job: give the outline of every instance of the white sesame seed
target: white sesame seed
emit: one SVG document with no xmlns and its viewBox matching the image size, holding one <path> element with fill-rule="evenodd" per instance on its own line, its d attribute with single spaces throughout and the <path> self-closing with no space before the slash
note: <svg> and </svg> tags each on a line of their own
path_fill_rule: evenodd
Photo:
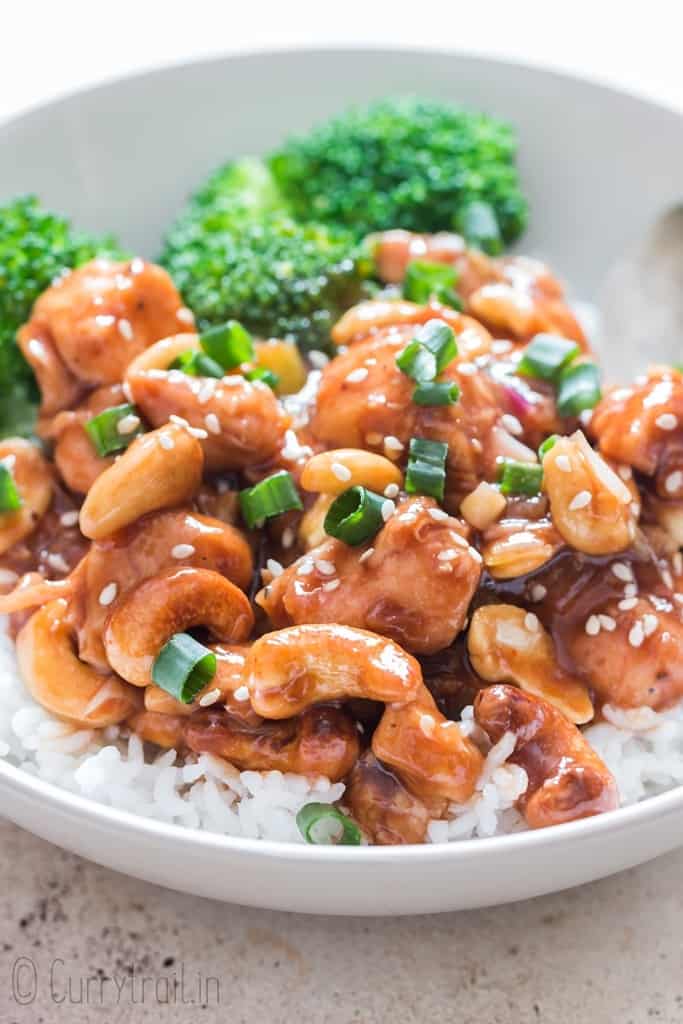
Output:
<svg viewBox="0 0 683 1024">
<path fill-rule="evenodd" d="M 400 452 L 404 449 L 404 445 L 398 438 L 392 435 L 387 435 L 384 439 L 384 447 L 391 451 Z"/>
<path fill-rule="evenodd" d="M 341 580 L 337 578 L 326 582 L 322 586 L 322 590 L 326 592 L 330 592 L 337 589 L 340 585 Z"/>
<path fill-rule="evenodd" d="M 233 691 L 233 696 L 236 701 L 240 702 L 244 702 L 248 700 L 250 695 L 248 687 L 246 685 L 242 685 Z"/>
<path fill-rule="evenodd" d="M 477 549 L 471 546 L 468 549 L 468 554 L 476 563 L 480 564 L 483 562 L 483 558 Z"/>
<path fill-rule="evenodd" d="M 17 573 L 8 569 L 0 568 L 0 586 L 14 585 L 18 581 L 19 577 Z"/>
<path fill-rule="evenodd" d="M 616 628 L 616 621 L 613 617 L 606 614 L 601 614 L 598 616 L 600 624 L 602 628 L 609 632 L 613 632 Z"/>
<path fill-rule="evenodd" d="M 633 572 L 629 565 L 622 562 L 616 562 L 611 565 L 611 572 L 621 581 L 629 583 L 633 581 Z"/>
<path fill-rule="evenodd" d="M 672 576 L 668 569 L 664 566 L 665 567 L 660 567 L 660 576 L 666 587 L 673 590 L 674 582 Z"/>
<path fill-rule="evenodd" d="M 472 447 L 476 452 L 481 453 L 483 449 L 482 443 L 476 438 L 472 438 L 470 442 Z"/>
<path fill-rule="evenodd" d="M 126 290 L 132 286 L 132 281 L 127 277 L 123 274 L 119 273 L 115 275 L 115 282 L 117 289 L 121 291 Z"/>
<path fill-rule="evenodd" d="M 381 506 L 381 513 L 383 521 L 386 522 L 393 516 L 396 510 L 395 502 L 392 499 L 386 498 Z"/>
<path fill-rule="evenodd" d="M 60 517 L 60 523 L 66 527 L 71 527 L 77 524 L 80 516 L 77 510 L 64 512 Z"/>
<path fill-rule="evenodd" d="M 284 569 L 281 563 L 275 559 L 269 558 L 266 562 L 266 569 L 270 572 L 273 577 L 278 577 L 283 574 Z"/>
<path fill-rule="evenodd" d="M 395 483 L 390 483 L 384 490 L 384 496 L 392 499 L 396 497 L 399 493 L 399 486 Z"/>
<path fill-rule="evenodd" d="M 366 379 L 369 373 L 368 369 L 365 367 L 360 367 L 348 373 L 345 379 L 347 383 L 359 383 Z"/>
<path fill-rule="evenodd" d="M 506 413 L 501 418 L 501 422 L 504 428 L 511 434 L 517 436 L 521 435 L 523 432 L 523 427 L 519 420 L 514 415 Z"/>
<path fill-rule="evenodd" d="M 375 550 L 375 547 L 371 547 L 361 554 L 359 558 L 359 563 L 363 563 L 371 557 Z"/>
<path fill-rule="evenodd" d="M 415 523 L 417 520 L 417 516 L 415 512 L 411 511 L 406 512 L 401 514 L 397 517 L 399 521 L 411 524 Z"/>
<path fill-rule="evenodd" d="M 664 481 L 665 490 L 669 493 L 673 493 L 679 490 L 683 482 L 683 472 L 677 470 L 669 474 Z"/>
<path fill-rule="evenodd" d="M 511 341 L 507 340 L 494 340 L 491 345 L 491 350 L 494 354 L 499 355 L 505 354 L 511 350 L 513 346 Z"/>
<path fill-rule="evenodd" d="M 429 714 L 421 714 L 419 720 L 419 726 L 424 735 L 428 737 L 432 736 L 436 725 L 434 717 Z"/>
<path fill-rule="evenodd" d="M 642 619 L 643 630 L 645 637 L 651 636 L 656 630 L 659 624 L 657 616 L 653 614 L 645 614 Z"/>
<path fill-rule="evenodd" d="M 130 264 L 130 270 L 131 274 L 136 275 L 142 272 L 144 268 L 144 261 L 138 257 L 134 257 Z"/>
<path fill-rule="evenodd" d="M 460 547 L 464 549 L 468 549 L 470 545 L 468 544 L 467 540 L 453 530 L 449 530 L 448 532 L 451 539 L 453 543 Z"/>
<path fill-rule="evenodd" d="M 139 417 L 133 414 L 130 414 L 120 419 L 117 424 L 117 433 L 120 435 L 124 435 L 134 432 L 140 425 L 141 421 Z"/>
<path fill-rule="evenodd" d="M 314 564 L 316 569 L 321 575 L 332 576 L 336 571 L 336 567 L 334 563 L 328 560 L 322 559 L 317 559 Z"/>
<path fill-rule="evenodd" d="M 98 326 L 103 327 L 107 327 L 112 326 L 115 322 L 116 318 L 112 315 L 106 314 L 99 314 L 95 316 L 95 322 Z"/>
<path fill-rule="evenodd" d="M 118 319 L 118 330 L 122 337 L 127 341 L 132 341 L 134 337 L 133 329 L 130 321 L 124 318 Z"/>
<path fill-rule="evenodd" d="M 309 446 L 300 444 L 298 439 L 294 430 L 288 429 L 285 433 L 285 445 L 281 452 L 282 457 L 287 461 L 297 461 L 313 454 L 312 450 Z"/>
<path fill-rule="evenodd" d="M 306 557 L 301 562 L 297 569 L 297 575 L 302 576 L 306 576 L 312 573 L 314 568 L 314 563 L 312 558 Z"/>
<path fill-rule="evenodd" d="M 672 431 L 676 429 L 678 425 L 678 420 L 676 416 L 670 413 L 664 413 L 656 418 L 655 423 L 661 429 L 667 431 Z"/>
<path fill-rule="evenodd" d="M 235 388 L 236 387 L 254 386 L 248 382 L 239 374 L 226 374 L 221 380 L 222 386 Z"/>
<path fill-rule="evenodd" d="M 180 560 L 190 557 L 195 553 L 195 548 L 192 544 L 182 543 L 174 546 L 171 551 L 172 558 Z"/>
<path fill-rule="evenodd" d="M 524 624 L 527 630 L 531 632 L 535 632 L 539 630 L 540 624 L 538 619 L 536 615 L 528 611 L 524 619 Z"/>
<path fill-rule="evenodd" d="M 600 632 L 601 626 L 599 618 L 595 615 L 591 615 L 586 622 L 584 626 L 584 629 L 587 635 L 592 636 L 596 636 Z"/>
<path fill-rule="evenodd" d="M 541 584 L 534 584 L 531 589 L 531 599 L 535 602 L 539 602 L 543 600 L 547 595 L 547 591 L 546 587 Z"/>
<path fill-rule="evenodd" d="M 214 435 L 219 435 L 221 432 L 221 426 L 218 417 L 215 413 L 211 412 L 204 417 L 204 422 L 208 431 Z"/>
<path fill-rule="evenodd" d="M 214 393 L 215 388 L 214 379 L 205 379 L 202 383 L 197 395 L 198 404 L 205 404 L 210 400 Z"/>
<path fill-rule="evenodd" d="M 622 611 L 627 611 L 633 609 L 638 603 L 638 599 L 635 597 L 629 597 L 621 600 L 618 604 L 618 609 Z"/>
<path fill-rule="evenodd" d="M 376 365 L 377 363 L 377 359 L 373 357 L 369 357 L 364 361 L 366 366 L 370 367 Z"/>
<path fill-rule="evenodd" d="M 449 549 L 445 549 L 441 551 L 437 554 L 437 560 L 446 562 L 454 560 L 458 557 L 459 553 L 456 549 L 451 548 Z"/>
<path fill-rule="evenodd" d="M 571 472 L 571 462 L 568 456 L 564 454 L 561 454 L 556 457 L 555 462 L 555 466 L 563 472 Z"/>
<path fill-rule="evenodd" d="M 218 688 L 214 688 L 201 697 L 198 702 L 201 707 L 207 707 L 217 702 L 221 695 L 221 690 Z"/>
<path fill-rule="evenodd" d="M 117 596 L 118 588 L 116 582 L 111 581 L 101 591 L 98 598 L 99 604 L 105 607 L 111 605 Z"/>
<path fill-rule="evenodd" d="M 321 370 L 329 363 L 329 357 L 324 352 L 317 350 L 310 350 L 308 353 L 308 357 L 311 363 L 316 369 Z"/>
<path fill-rule="evenodd" d="M 60 553 L 49 553 L 46 557 L 47 564 L 53 569 L 58 572 L 66 573 L 69 572 L 70 567 L 64 558 Z"/>
<path fill-rule="evenodd" d="M 331 465 L 332 472 L 337 479 L 343 482 L 350 480 L 352 476 L 351 470 L 343 464 L 339 462 L 333 462 Z"/>
<path fill-rule="evenodd" d="M 284 549 L 288 549 L 292 547 L 294 543 L 295 539 L 295 535 L 294 531 L 291 527 L 287 527 L 283 530 L 281 542 Z"/>
<path fill-rule="evenodd" d="M 462 375 L 469 376 L 473 375 L 477 373 L 477 367 L 471 362 L 464 362 L 457 365 L 457 372 Z"/>
<path fill-rule="evenodd" d="M 193 314 L 191 310 L 186 307 L 181 307 L 176 311 L 176 316 L 179 322 L 187 324 L 193 324 L 195 319 Z"/>
<path fill-rule="evenodd" d="M 447 513 L 443 510 L 439 508 L 429 508 L 427 511 L 428 515 L 435 521 L 446 521 L 449 517 Z"/>
<path fill-rule="evenodd" d="M 644 632 L 643 627 L 640 621 L 637 621 L 632 627 L 629 633 L 628 641 L 631 646 L 637 648 L 642 645 L 644 638 Z"/>
<path fill-rule="evenodd" d="M 167 434 L 162 433 L 158 435 L 158 441 L 160 446 L 165 450 L 172 450 L 175 444 L 173 438 Z"/>
<path fill-rule="evenodd" d="M 591 503 L 592 497 L 590 492 L 586 490 L 582 490 L 574 496 L 569 505 L 569 511 L 575 511 L 584 508 Z"/>
</svg>

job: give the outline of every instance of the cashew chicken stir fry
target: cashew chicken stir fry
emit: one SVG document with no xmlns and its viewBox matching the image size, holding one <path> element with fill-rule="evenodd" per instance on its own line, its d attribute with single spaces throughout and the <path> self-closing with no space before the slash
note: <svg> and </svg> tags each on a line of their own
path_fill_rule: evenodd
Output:
<svg viewBox="0 0 683 1024">
<path fill-rule="evenodd" d="M 18 339 L 43 395 L 35 440 L 0 441 L 0 613 L 8 615 L 23 679 L 34 699 L 57 718 L 91 729 L 116 728 L 186 758 L 209 753 L 243 770 L 293 772 L 345 783 L 343 800 L 326 812 L 342 831 L 322 830 L 309 804 L 299 816 L 303 838 L 392 844 L 425 842 L 430 821 L 450 817 L 476 796 L 489 750 L 504 738 L 526 781 L 516 809 L 532 829 L 601 813 L 619 806 L 616 782 L 581 732 L 606 707 L 663 709 L 683 695 L 683 372 L 659 365 L 635 383 L 601 393 L 598 371 L 587 341 L 548 268 L 521 258 L 490 259 L 452 235 L 423 236 L 396 230 L 374 238 L 376 265 L 388 291 L 348 309 L 331 332 L 329 356 L 309 366 L 291 340 L 254 339 L 236 320 L 200 333 L 165 270 L 137 259 L 123 264 L 97 260 L 59 279 L 39 298 Z M 455 267 L 462 311 L 432 300 L 421 306 L 395 295 L 413 259 Z"/>
</svg>

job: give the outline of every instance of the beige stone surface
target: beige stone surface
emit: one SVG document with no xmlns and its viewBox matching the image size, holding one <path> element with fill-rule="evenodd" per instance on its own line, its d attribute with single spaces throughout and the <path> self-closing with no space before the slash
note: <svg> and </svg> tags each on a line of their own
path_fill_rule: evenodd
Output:
<svg viewBox="0 0 683 1024">
<path fill-rule="evenodd" d="M 60 1024 L 151 1022 L 222 1024 L 371 1024 L 433 1022 L 465 1024 L 627 1024 L 683 1022 L 683 850 L 616 877 L 578 889 L 516 905 L 477 911 L 401 919 L 317 918 L 246 909 L 174 893 L 100 868 L 5 823 L 0 826 L 0 858 L 3 868 L 0 896 L 0 1023 Z"/>
</svg>

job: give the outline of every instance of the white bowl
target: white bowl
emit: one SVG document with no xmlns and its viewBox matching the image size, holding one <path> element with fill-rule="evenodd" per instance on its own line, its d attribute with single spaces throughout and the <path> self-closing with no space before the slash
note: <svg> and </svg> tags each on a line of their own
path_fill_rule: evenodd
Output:
<svg viewBox="0 0 683 1024">
<path fill-rule="evenodd" d="M 502 116 L 515 124 L 521 144 L 520 165 L 534 214 L 523 249 L 543 254 L 583 298 L 594 298 L 607 268 L 648 229 L 657 217 L 680 202 L 683 177 L 683 118 L 670 111 L 608 88 L 545 71 L 457 54 L 358 50 L 261 54 L 185 65 L 126 79 L 61 99 L 0 126 L 0 202 L 20 192 L 36 191 L 48 205 L 72 216 L 80 227 L 115 231 L 129 247 L 153 258 L 162 232 L 188 193 L 212 168 L 232 155 L 264 151 L 283 137 L 350 103 L 400 91 L 446 98 Z M 3 814 L 38 835 L 104 865 L 175 889 L 258 907 L 339 914 L 408 914 L 476 907 L 531 897 L 602 877 L 666 852 L 683 841 L 683 787 L 604 816 L 545 830 L 483 840 L 398 848 L 326 848 L 229 838 L 166 825 L 110 809 L 52 786 L 0 761 L 0 797 Z"/>
</svg>

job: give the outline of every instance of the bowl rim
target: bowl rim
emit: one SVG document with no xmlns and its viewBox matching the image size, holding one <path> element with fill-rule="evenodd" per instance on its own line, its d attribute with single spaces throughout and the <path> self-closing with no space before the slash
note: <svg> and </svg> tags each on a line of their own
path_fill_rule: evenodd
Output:
<svg viewBox="0 0 683 1024">
<path fill-rule="evenodd" d="M 523 853 L 525 849 L 549 852 L 559 845 L 596 839 L 606 833 L 623 832 L 668 816 L 683 814 L 683 784 L 607 813 L 551 827 L 467 840 L 394 846 L 321 846 L 277 840 L 233 836 L 165 822 L 111 806 L 56 785 L 0 758 L 0 786 L 8 786 L 27 800 L 34 801 L 137 838 L 162 840 L 190 848 L 198 846 L 209 852 L 238 854 L 276 860 L 308 861 L 321 859 L 331 864 L 360 865 L 452 860 L 462 861 L 499 854 Z M 318 44 L 314 46 L 305 44 L 218 52 L 191 59 L 179 59 L 131 73 L 109 76 L 93 84 L 65 90 L 0 119 L 0 146 L 4 132 L 35 116 L 43 115 L 86 94 L 90 96 L 124 85 L 144 87 L 144 81 L 196 68 L 231 62 L 244 62 L 292 58 L 317 60 L 322 56 L 351 57 L 360 53 L 381 58 L 448 56 L 473 65 L 500 65 L 604 93 L 608 93 L 683 119 L 683 112 L 675 106 L 601 80 L 598 76 L 580 75 L 542 65 L 483 53 L 464 52 L 450 47 L 398 46 Z"/>
</svg>

